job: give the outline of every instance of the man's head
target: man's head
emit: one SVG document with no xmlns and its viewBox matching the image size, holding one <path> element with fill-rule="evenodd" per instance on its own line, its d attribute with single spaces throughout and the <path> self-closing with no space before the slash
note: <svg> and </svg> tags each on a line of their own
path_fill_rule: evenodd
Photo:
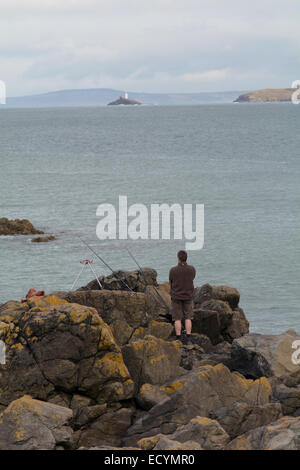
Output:
<svg viewBox="0 0 300 470">
<path fill-rule="evenodd" d="M 187 252 L 183 250 L 182 250 L 177 253 L 178 262 L 181 263 L 185 263 L 187 260 Z"/>
</svg>

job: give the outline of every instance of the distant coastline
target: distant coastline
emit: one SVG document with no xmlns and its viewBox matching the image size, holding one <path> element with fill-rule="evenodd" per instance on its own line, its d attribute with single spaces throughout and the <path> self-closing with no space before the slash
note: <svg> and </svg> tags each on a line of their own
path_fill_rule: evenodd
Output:
<svg viewBox="0 0 300 470">
<path fill-rule="evenodd" d="M 62 90 L 28 96 L 14 97 L 8 97 L 5 105 L 0 105 L 0 110 L 8 108 L 32 108 L 55 107 L 88 107 L 107 106 L 107 104 L 116 100 L 116 98 L 125 95 L 125 91 L 103 88 L 97 88 L 93 89 L 84 89 Z M 130 99 L 148 105 L 164 105 L 168 106 L 177 105 L 220 104 L 231 103 L 242 93 L 246 92 L 241 90 L 239 91 L 211 92 L 189 93 L 155 93 L 129 92 Z"/>
<path fill-rule="evenodd" d="M 296 89 L 289 88 L 285 89 L 264 89 L 252 91 L 241 95 L 233 102 L 240 103 L 257 103 L 280 102 L 291 102 L 292 98 L 292 95 L 295 90 Z"/>
</svg>

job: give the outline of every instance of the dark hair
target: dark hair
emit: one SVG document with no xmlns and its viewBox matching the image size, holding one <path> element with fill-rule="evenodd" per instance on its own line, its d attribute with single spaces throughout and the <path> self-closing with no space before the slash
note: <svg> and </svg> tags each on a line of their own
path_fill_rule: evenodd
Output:
<svg viewBox="0 0 300 470">
<path fill-rule="evenodd" d="M 177 256 L 181 262 L 186 262 L 187 260 L 187 252 L 183 250 L 182 250 L 178 252 L 177 255 Z"/>
</svg>

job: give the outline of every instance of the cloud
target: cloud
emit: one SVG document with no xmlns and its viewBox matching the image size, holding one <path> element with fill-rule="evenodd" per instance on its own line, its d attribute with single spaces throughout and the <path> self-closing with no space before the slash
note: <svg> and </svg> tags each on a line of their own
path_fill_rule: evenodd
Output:
<svg viewBox="0 0 300 470">
<path fill-rule="evenodd" d="M 81 0 L 1 0 L 0 19 L 0 79 L 6 81 L 9 96 L 54 90 L 64 87 L 80 88 L 84 86 L 111 87 L 140 91 L 159 92 L 185 92 L 247 89 L 271 86 L 289 86 L 291 81 L 298 78 L 300 58 L 300 0 L 252 0 L 250 8 L 248 2 L 239 0 L 179 0 L 152 0 L 148 2 L 140 0 Z"/>
</svg>

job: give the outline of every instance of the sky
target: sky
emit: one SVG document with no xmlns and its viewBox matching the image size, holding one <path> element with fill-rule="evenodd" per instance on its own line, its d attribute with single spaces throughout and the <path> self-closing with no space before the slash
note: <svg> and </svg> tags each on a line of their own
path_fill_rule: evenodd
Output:
<svg viewBox="0 0 300 470">
<path fill-rule="evenodd" d="M 251 90 L 261 88 L 290 87 L 292 82 L 300 78 L 300 0 L 294 0 L 0 0 L 0 80 L 5 81 L 8 96 L 18 96 L 65 89 L 96 88 L 111 88 L 141 92 L 183 93 L 209 91 Z"/>
</svg>

